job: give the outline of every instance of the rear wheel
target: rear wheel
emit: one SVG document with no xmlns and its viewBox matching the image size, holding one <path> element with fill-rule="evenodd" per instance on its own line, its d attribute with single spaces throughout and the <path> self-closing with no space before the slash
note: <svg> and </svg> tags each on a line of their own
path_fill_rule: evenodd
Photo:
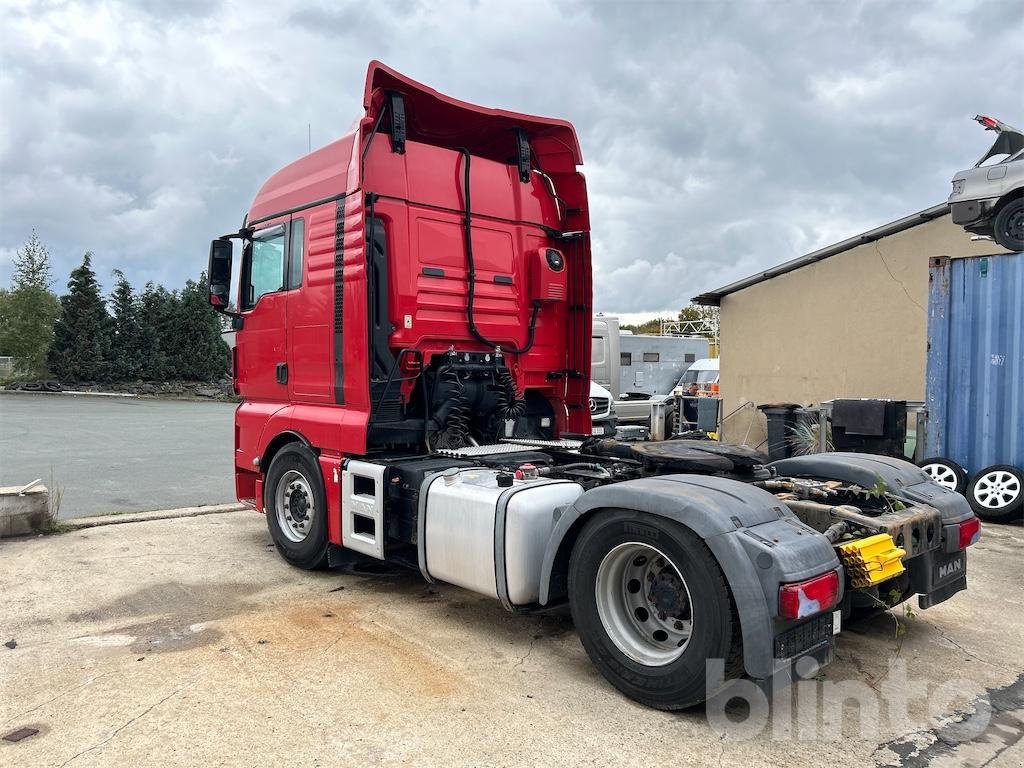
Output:
<svg viewBox="0 0 1024 768">
<path fill-rule="evenodd" d="M 986 520 L 1001 522 L 1006 522 L 1019 519 L 1024 509 L 1024 473 L 1011 465 L 993 465 L 978 472 L 969 485 L 966 495 L 972 508 L 979 517 Z"/>
<path fill-rule="evenodd" d="M 919 462 L 918 466 L 923 469 L 936 484 L 962 494 L 966 489 L 968 477 L 966 470 L 958 464 L 949 459 L 942 457 L 932 457 Z"/>
<path fill-rule="evenodd" d="M 625 510 L 603 512 L 586 524 L 573 549 L 569 570 L 569 598 L 573 618 L 586 652 L 605 678 L 627 696 L 646 705 L 664 710 L 680 709 L 698 704 L 707 698 L 706 660 L 723 659 L 726 678 L 738 676 L 742 670 L 740 627 L 725 580 L 713 556 L 701 540 L 686 527 L 657 516 Z"/>
<path fill-rule="evenodd" d="M 316 569 L 326 565 L 328 546 L 326 524 L 326 496 L 321 473 L 316 457 L 310 449 L 301 444 L 295 443 L 282 448 L 274 458 L 268 471 L 264 488 L 264 505 L 269 532 L 279 553 L 290 564 L 305 569 Z"/>
<path fill-rule="evenodd" d="M 996 215 L 993 221 L 993 236 L 997 243 L 1008 250 L 1018 252 L 1024 251 L 1024 198 L 1017 198 L 1004 205 Z"/>
</svg>

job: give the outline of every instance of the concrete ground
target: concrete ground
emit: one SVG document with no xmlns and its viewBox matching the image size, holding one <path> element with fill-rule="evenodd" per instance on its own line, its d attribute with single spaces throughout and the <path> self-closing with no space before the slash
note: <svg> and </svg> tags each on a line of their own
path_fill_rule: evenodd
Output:
<svg viewBox="0 0 1024 768">
<path fill-rule="evenodd" d="M 232 451 L 234 403 L 132 398 L 9 393 L 0 392 L 0 486 L 19 486 L 41 477 L 45 485 L 63 490 L 59 517 L 66 518 L 108 513 L 234 502 Z"/>
<path fill-rule="evenodd" d="M 497 603 L 452 587 L 428 585 L 414 575 L 352 575 L 302 572 L 284 565 L 272 548 L 261 514 L 246 511 L 192 518 L 112 525 L 62 535 L 0 542 L 0 737 L 25 727 L 39 732 L 13 744 L 0 739 L 0 766 L 388 765 L 807 766 L 1018 766 L 1024 763 L 1024 624 L 1020 565 L 1024 534 L 1020 527 L 985 527 L 983 540 L 971 550 L 969 591 L 936 608 L 901 618 L 905 631 L 898 639 L 891 614 L 850 627 L 839 637 L 838 660 L 819 677 L 800 684 L 791 708 L 777 702 L 767 728 L 742 739 L 709 723 L 710 708 L 672 714 L 652 711 L 623 698 L 595 672 L 566 618 L 507 615 Z M 860 691 L 865 712 L 882 702 L 880 722 L 861 728 L 854 705 L 842 708 L 841 728 L 830 730 L 818 708 L 840 681 Z M 944 723 L 941 716 L 974 710 L 987 689 L 997 708 L 976 740 L 957 745 L 957 734 L 971 724 Z M 893 694 L 908 687 L 893 679 L 903 672 L 919 690 L 906 722 L 896 718 Z"/>
</svg>

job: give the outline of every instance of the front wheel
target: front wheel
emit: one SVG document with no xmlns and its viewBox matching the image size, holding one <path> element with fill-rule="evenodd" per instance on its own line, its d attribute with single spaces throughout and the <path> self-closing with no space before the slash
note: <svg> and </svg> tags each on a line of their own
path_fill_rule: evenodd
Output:
<svg viewBox="0 0 1024 768">
<path fill-rule="evenodd" d="M 605 678 L 626 695 L 643 704 L 663 710 L 683 709 L 703 702 L 708 696 L 706 661 L 722 659 L 726 679 L 742 673 L 740 627 L 723 574 L 707 547 L 692 531 L 678 523 L 649 514 L 623 510 L 601 513 L 586 524 L 575 544 L 569 565 L 569 598 L 573 619 L 587 654 Z"/>
<path fill-rule="evenodd" d="M 320 568 L 326 564 L 328 547 L 326 519 L 327 510 L 326 497 L 322 476 L 316 457 L 310 449 L 300 444 L 290 444 L 279 451 L 271 463 L 264 488 L 264 506 L 268 528 L 276 548 L 281 556 L 292 565 L 309 570 Z"/>
</svg>

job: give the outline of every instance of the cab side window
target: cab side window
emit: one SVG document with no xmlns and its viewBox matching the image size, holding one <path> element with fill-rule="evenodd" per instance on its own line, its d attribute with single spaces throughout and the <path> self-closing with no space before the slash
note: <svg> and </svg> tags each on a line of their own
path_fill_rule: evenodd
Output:
<svg viewBox="0 0 1024 768">
<path fill-rule="evenodd" d="M 285 227 L 279 226 L 255 234 L 248 250 L 242 288 L 242 310 L 248 310 L 253 308 L 261 296 L 284 289 L 285 263 Z"/>
<path fill-rule="evenodd" d="M 300 287 L 302 283 L 304 246 L 304 219 L 298 218 L 292 221 L 290 229 L 290 238 L 286 288 L 291 289 Z"/>
</svg>

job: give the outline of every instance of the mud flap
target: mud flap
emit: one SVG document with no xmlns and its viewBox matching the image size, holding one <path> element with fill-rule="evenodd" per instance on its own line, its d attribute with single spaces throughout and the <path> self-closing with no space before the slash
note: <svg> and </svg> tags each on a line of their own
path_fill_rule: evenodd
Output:
<svg viewBox="0 0 1024 768">
<path fill-rule="evenodd" d="M 918 594 L 919 608 L 923 610 L 943 602 L 967 587 L 967 551 L 963 549 L 949 554 L 933 550 L 905 562 L 910 578 L 910 589 Z"/>
</svg>

